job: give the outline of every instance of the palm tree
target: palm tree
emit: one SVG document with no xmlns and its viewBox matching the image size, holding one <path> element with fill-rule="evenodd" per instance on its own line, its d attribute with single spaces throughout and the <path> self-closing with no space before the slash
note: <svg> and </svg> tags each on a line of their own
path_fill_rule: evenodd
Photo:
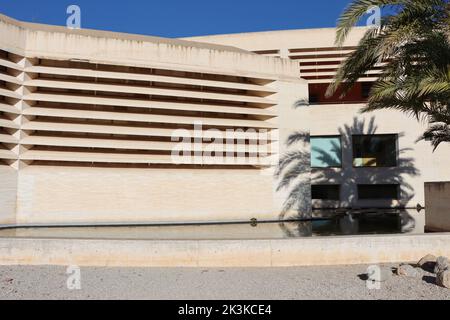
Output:
<svg viewBox="0 0 450 320">
<path fill-rule="evenodd" d="M 450 142 L 450 0 L 354 0 L 344 11 L 338 21 L 336 39 L 336 46 L 342 46 L 350 31 L 372 6 L 389 9 L 393 13 L 383 18 L 379 27 L 369 28 L 359 43 L 358 47 L 346 60 L 338 70 L 333 83 L 329 86 L 327 94 L 332 95 L 339 88 L 343 88 L 343 96 L 368 71 L 377 66 L 383 66 L 383 72 L 372 87 L 367 106 L 362 111 L 366 112 L 387 108 L 397 109 L 429 123 L 429 127 L 419 139 L 430 140 L 435 149 L 443 142 Z"/>
</svg>

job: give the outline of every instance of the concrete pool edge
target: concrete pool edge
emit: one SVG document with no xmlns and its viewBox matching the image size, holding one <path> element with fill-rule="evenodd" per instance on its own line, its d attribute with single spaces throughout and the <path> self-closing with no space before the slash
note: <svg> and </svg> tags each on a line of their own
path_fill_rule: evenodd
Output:
<svg viewBox="0 0 450 320">
<path fill-rule="evenodd" d="M 289 267 L 300 266 L 389 263 L 417 261 L 426 254 L 442 255 L 450 258 L 450 233 L 437 233 L 437 234 L 346 236 L 313 238 L 250 240 L 117 240 L 81 239 L 0 238 L 0 265 L 71 265 L 101 267 L 266 267 Z"/>
</svg>

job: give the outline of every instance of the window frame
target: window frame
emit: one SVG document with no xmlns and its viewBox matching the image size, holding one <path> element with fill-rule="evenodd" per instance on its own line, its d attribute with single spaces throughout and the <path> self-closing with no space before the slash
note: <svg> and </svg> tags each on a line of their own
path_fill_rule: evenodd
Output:
<svg viewBox="0 0 450 320">
<path fill-rule="evenodd" d="M 354 169 L 367 168 L 395 168 L 399 166 L 399 134 L 397 133 L 393 134 L 389 133 L 383 134 L 378 134 L 374 133 L 376 134 L 353 134 L 352 137 L 351 145 L 352 151 L 352 166 Z M 395 145 L 395 164 L 394 166 L 382 165 L 384 166 L 379 165 L 373 166 L 356 166 L 354 160 L 355 160 L 355 156 L 354 139 L 356 137 L 375 137 L 386 136 L 390 136 L 394 137 Z"/>
<path fill-rule="evenodd" d="M 310 165 L 311 169 L 322 169 L 320 170 L 329 169 L 342 169 L 343 167 L 343 154 L 342 139 L 342 135 L 310 135 L 310 142 L 311 158 Z M 313 150 L 311 140 L 314 138 L 339 138 L 340 146 L 340 165 L 338 166 L 318 167 L 312 165 L 312 156 Z"/>
</svg>

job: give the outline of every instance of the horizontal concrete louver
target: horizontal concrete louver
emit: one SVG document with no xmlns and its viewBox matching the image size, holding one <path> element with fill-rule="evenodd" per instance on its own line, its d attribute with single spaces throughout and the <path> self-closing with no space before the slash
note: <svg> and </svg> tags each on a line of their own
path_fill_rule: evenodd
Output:
<svg viewBox="0 0 450 320">
<path fill-rule="evenodd" d="M 0 137 L 0 158 L 3 164 L 52 165 L 127 166 L 132 167 L 153 166 L 182 167 L 172 162 L 171 153 L 179 142 L 171 139 L 174 130 L 181 129 L 186 130 L 179 134 L 191 137 L 196 134 L 194 124 L 201 122 L 204 130 L 213 128 L 222 132 L 225 137 L 227 129 L 238 130 L 231 145 L 218 145 L 215 150 L 234 155 L 234 159 L 217 159 L 212 163 L 202 161 L 198 155 L 187 166 L 249 167 L 258 168 L 269 163 L 265 159 L 271 152 L 260 154 L 257 146 L 249 145 L 249 140 L 256 141 L 261 145 L 269 145 L 275 141 L 267 141 L 267 135 L 258 135 L 256 132 L 276 130 L 274 123 L 277 102 L 273 98 L 277 92 L 268 85 L 275 80 L 228 74 L 211 74 L 152 68 L 99 64 L 83 61 L 42 59 L 38 57 L 16 58 L 22 61 L 23 68 L 15 61 L 7 58 L 11 55 L 4 51 L 1 61 L 0 83 L 6 83 L 0 89 L 1 100 Z M 197 139 L 190 150 L 197 153 L 208 148 L 208 142 L 199 143 Z"/>
<path fill-rule="evenodd" d="M 300 49 L 289 49 L 289 58 L 299 62 L 301 77 L 305 79 L 310 83 L 328 83 L 332 81 L 339 67 L 356 48 L 357 47 L 344 47 L 340 48 L 332 47 Z M 375 81 L 382 71 L 382 63 L 368 72 L 365 77 L 361 78 L 360 81 Z"/>
<path fill-rule="evenodd" d="M 21 67 L 16 63 L 22 58 L 1 50 L 0 51 L 0 165 L 15 165 L 18 161 L 20 126 L 20 108 L 19 110 L 21 79 L 20 81 L 21 71 Z"/>
<path fill-rule="evenodd" d="M 298 61 L 300 69 L 301 78 L 308 80 L 308 83 L 328 83 L 332 82 L 338 68 L 345 60 L 357 47 L 344 47 L 340 48 L 334 47 L 323 47 L 321 48 L 292 48 L 287 50 L 287 58 Z M 382 72 L 384 63 L 380 63 L 367 73 L 365 77 L 361 78 L 360 81 L 374 82 Z M 278 53 L 278 50 L 262 50 L 253 52 L 267 56 L 273 56 L 275 52 Z"/>
</svg>

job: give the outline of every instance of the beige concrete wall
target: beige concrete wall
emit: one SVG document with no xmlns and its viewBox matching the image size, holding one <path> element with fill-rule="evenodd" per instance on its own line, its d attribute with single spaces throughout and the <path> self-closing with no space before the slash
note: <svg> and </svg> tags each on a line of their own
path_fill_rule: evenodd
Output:
<svg viewBox="0 0 450 320">
<path fill-rule="evenodd" d="M 203 170 L 177 169 L 140 169 L 104 168 L 48 167 L 32 166 L 19 171 L 19 181 L 17 219 L 17 223 L 82 223 L 93 222 L 97 223 L 114 222 L 184 222 L 188 221 L 243 220 L 270 218 L 275 216 L 272 199 L 272 178 L 253 170 L 223 170 L 207 169 Z"/>
<path fill-rule="evenodd" d="M 209 169 L 143 169 L 67 167 L 37 166 L 32 165 L 19 170 L 17 223 L 70 223 L 149 222 L 222 221 L 261 219 L 278 219 L 286 201 L 291 193 L 292 187 L 277 192 L 279 181 L 273 179 L 273 168 L 264 170 L 225 169 L 221 170 Z M 301 122 L 307 114 L 293 105 L 308 94 L 303 80 L 279 80 L 271 86 L 277 90 L 277 117 L 271 122 L 279 131 L 279 147 L 275 143 L 277 157 L 289 151 L 286 146 L 287 137 L 297 131 Z M 309 171 L 303 176 L 299 176 L 296 183 L 309 183 Z"/>
<path fill-rule="evenodd" d="M 15 54 L 23 55 L 26 47 L 26 33 L 24 29 L 19 27 L 16 23 L 11 23 L 12 21 L 8 18 L 0 14 L 0 31 L 2 36 L 0 38 L 0 48 L 4 48 L 5 52 L 6 50 Z"/>
<path fill-rule="evenodd" d="M 295 125 L 284 121 L 293 117 L 291 105 L 306 94 L 306 83 L 300 80 L 296 63 L 287 59 L 275 59 L 257 55 L 236 47 L 180 40 L 88 30 L 70 30 L 66 28 L 20 22 L 0 15 L 0 50 L 19 55 L 20 65 L 8 55 L 0 63 L 20 73 L 14 81 L 19 87 L 9 108 L 17 106 L 20 117 L 17 124 L 19 142 L 16 157 L 9 162 L 16 170 L 17 206 L 8 205 L 8 213 L 13 219 L 1 219 L 0 223 L 44 223 L 173 222 L 192 221 L 268 219 L 278 218 L 280 196 L 275 194 L 270 170 L 261 170 L 254 157 L 244 164 L 240 162 L 235 166 L 218 163 L 219 169 L 181 169 L 176 167 L 167 152 L 173 150 L 174 143 L 157 140 L 170 138 L 175 126 L 191 127 L 197 121 L 220 129 L 229 128 L 281 129 L 283 138 Z M 111 112 L 112 107 L 131 108 L 130 112 Z M 154 163 L 165 167 L 173 165 L 170 169 L 151 168 Z M 133 85 L 121 82 L 126 79 L 141 82 Z M 70 67 L 56 61 L 73 61 Z M 79 135 L 75 138 L 57 136 L 61 134 Z M 56 92 L 42 92 L 43 88 L 60 90 Z M 145 72 L 137 71 L 129 66 L 145 68 Z M 37 161 L 50 162 L 52 165 L 41 166 Z M 82 82 L 77 76 L 87 77 L 90 82 Z M 116 135 L 125 135 L 127 140 L 118 140 Z M 61 118 L 69 119 L 73 123 L 59 122 Z M 99 79 L 109 79 L 108 83 L 97 83 Z M 98 167 L 85 167 L 86 163 L 96 164 Z M 107 96 L 104 92 L 113 93 L 117 96 Z M 49 103 L 61 107 L 49 108 Z M 52 79 L 53 74 L 64 78 Z M 79 90 L 76 93 L 61 90 Z M 140 94 L 130 98 L 130 93 Z M 42 136 L 43 131 L 52 133 Z"/>
<path fill-rule="evenodd" d="M 12 224 L 16 222 L 16 209 L 17 187 L 17 171 L 12 168 L 8 166 L 0 166 L 0 224 Z"/>
<path fill-rule="evenodd" d="M 416 262 L 428 253 L 438 256 L 450 256 L 450 234 L 429 234 L 427 235 L 396 235 L 312 238 L 277 240 L 218 240 L 154 241 L 132 240 L 83 240 L 61 239 L 22 239 L 4 238 L 0 239 L 0 265 L 55 265 L 149 267 L 283 267 L 325 265 L 371 264 L 405 262 Z"/>
<path fill-rule="evenodd" d="M 430 182 L 425 184 L 425 197 L 427 214 L 426 217 L 426 228 L 430 230 L 439 231 L 443 231 L 450 232 L 450 182 Z"/>
<path fill-rule="evenodd" d="M 280 50 L 281 57 L 287 57 L 288 53 L 288 49 L 293 49 L 329 47 L 333 46 L 335 38 L 335 28 L 320 28 L 318 29 L 309 29 L 289 30 L 261 32 L 202 36 L 182 38 L 186 40 L 198 41 L 206 43 L 228 45 L 251 51 L 255 51 L 275 49 Z M 364 27 L 357 27 L 352 30 L 343 46 L 351 46 L 356 44 L 363 35 L 367 29 Z"/>
<path fill-rule="evenodd" d="M 294 77 L 298 76 L 298 71 L 292 67 L 296 64 L 290 60 L 273 59 L 256 55 L 237 48 L 224 45 L 206 45 L 200 42 L 153 37 L 92 30 L 77 30 L 61 27 L 20 22 L 0 14 L 0 31 L 2 35 L 0 42 L 1 47 L 7 49 L 11 48 L 14 52 L 24 56 L 63 59 L 80 59 L 98 63 L 107 63 L 152 66 L 162 68 L 173 69 L 177 67 L 181 70 L 198 72 L 205 71 L 211 73 L 217 72 L 234 74 L 238 73 L 242 76 L 249 74 L 271 75 L 290 76 Z"/>
</svg>

